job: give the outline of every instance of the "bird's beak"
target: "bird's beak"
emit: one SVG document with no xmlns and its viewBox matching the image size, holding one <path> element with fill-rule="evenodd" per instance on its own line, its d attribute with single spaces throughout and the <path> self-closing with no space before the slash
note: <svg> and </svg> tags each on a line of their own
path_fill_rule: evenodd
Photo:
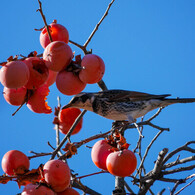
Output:
<svg viewBox="0 0 195 195">
<path fill-rule="evenodd" d="M 71 104 L 68 104 L 64 106 L 61 108 L 64 109 L 71 107 Z"/>
</svg>

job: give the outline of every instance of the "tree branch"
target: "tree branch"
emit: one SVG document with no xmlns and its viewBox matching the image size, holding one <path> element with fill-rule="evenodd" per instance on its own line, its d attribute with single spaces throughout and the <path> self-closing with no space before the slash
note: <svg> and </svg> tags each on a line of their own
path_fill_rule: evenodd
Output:
<svg viewBox="0 0 195 195">
<path fill-rule="evenodd" d="M 100 20 L 97 24 L 92 32 L 87 40 L 84 44 L 85 49 L 89 43 L 94 35 L 98 29 L 100 25 L 106 17 L 107 16 L 110 9 L 115 0 L 112 0 L 109 4 L 106 10 L 106 11 Z"/>
</svg>

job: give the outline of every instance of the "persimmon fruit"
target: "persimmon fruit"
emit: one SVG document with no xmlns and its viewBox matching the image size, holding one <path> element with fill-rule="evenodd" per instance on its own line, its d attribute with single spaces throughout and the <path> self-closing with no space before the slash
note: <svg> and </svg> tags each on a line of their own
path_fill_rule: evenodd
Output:
<svg viewBox="0 0 195 195">
<path fill-rule="evenodd" d="M 49 70 L 49 75 L 45 83 L 49 86 L 53 85 L 55 83 L 57 74 L 59 73 L 51 70 Z"/>
<path fill-rule="evenodd" d="M 107 169 L 111 174 L 116 176 L 123 177 L 129 176 L 135 171 L 137 164 L 137 160 L 135 154 L 131 151 L 127 149 L 125 149 L 121 151 L 116 151 L 112 153 L 109 154 L 106 160 L 106 165 Z"/>
<path fill-rule="evenodd" d="M 6 101 L 10 104 L 15 106 L 19 106 L 23 103 L 24 103 L 26 97 L 27 89 L 23 87 L 15 89 L 14 88 L 10 88 L 4 87 L 3 94 L 4 97 Z"/>
<path fill-rule="evenodd" d="M 30 58 L 26 58 L 23 62 L 28 66 L 30 73 L 30 77 L 25 87 L 29 89 L 36 89 L 43 85 L 47 79 L 49 75 L 49 71 L 44 62 L 43 59 L 42 59 L 38 57 L 28 57 Z"/>
<path fill-rule="evenodd" d="M 68 31 L 63 25 L 56 23 L 56 20 L 54 20 L 49 26 L 49 30 L 53 41 L 62 41 L 66 43 L 70 42 L 69 41 L 69 35 Z M 41 46 L 45 49 L 46 47 L 50 42 L 49 36 L 46 28 L 43 28 L 43 29 L 40 34 L 40 42 Z"/>
<path fill-rule="evenodd" d="M 29 184 L 25 186 L 21 194 L 22 195 L 55 195 L 56 193 L 49 188 L 45 186 L 41 185 L 40 186 L 37 184 Z"/>
<path fill-rule="evenodd" d="M 65 70 L 59 72 L 56 78 L 56 85 L 59 91 L 65 95 L 74 95 L 79 93 L 85 88 L 86 84 L 81 81 L 78 77 L 78 76 L 71 72 L 69 72 Z"/>
<path fill-rule="evenodd" d="M 47 84 L 44 84 L 44 85 L 35 90 L 32 91 L 32 93 L 29 98 L 27 102 L 27 107 L 32 111 L 36 113 L 42 113 L 49 114 L 53 111 L 52 110 L 48 105 L 46 101 L 48 99 L 46 98 L 49 93 L 50 90 L 49 89 Z"/>
<path fill-rule="evenodd" d="M 67 109 L 60 110 L 59 115 L 59 127 L 60 131 L 64 134 L 68 134 L 67 133 L 71 127 L 78 116 L 80 115 L 81 111 L 80 109 L 76 108 L 65 108 Z M 73 134 L 71 135 L 76 134 L 81 130 L 83 121 L 83 118 L 81 118 L 81 120 L 79 122 L 76 126 L 72 133 Z"/>
<path fill-rule="evenodd" d="M 43 55 L 43 59 L 44 59 L 46 65 L 49 69 L 57 72 L 62 70 L 66 68 L 70 63 L 73 57 L 73 54 L 71 49 L 70 46 L 65 43 L 61 41 L 54 41 L 47 45 L 47 46 L 44 51 Z"/>
<path fill-rule="evenodd" d="M 28 171 L 30 164 L 28 157 L 22 152 L 17 150 L 11 150 L 6 153 L 5 154 L 2 159 L 2 167 L 3 171 L 9 175 L 16 175 L 26 173 L 24 172 Z"/>
<path fill-rule="evenodd" d="M 107 170 L 106 164 L 106 160 L 109 154 L 113 152 L 112 148 L 113 148 L 112 146 L 108 144 L 106 140 L 100 140 L 98 141 L 93 145 L 91 153 L 91 157 L 94 164 L 99 168 L 105 170 Z"/>
<path fill-rule="evenodd" d="M 92 54 L 88 54 L 84 56 L 81 62 L 81 66 L 84 68 L 79 72 L 79 76 L 80 80 L 84 82 L 84 83 L 93 84 L 99 82 L 102 78 L 104 74 L 105 70 L 105 65 L 103 61 L 99 56 Z"/>
<path fill-rule="evenodd" d="M 67 164 L 64 162 L 60 160 L 50 160 L 44 165 L 43 169 L 43 173 L 45 180 L 52 188 L 55 192 L 61 192 L 68 188 L 70 183 L 70 179 L 71 175 L 70 174 L 70 170 Z"/>
<path fill-rule="evenodd" d="M 29 70 L 27 66 L 24 62 L 20 61 L 11 61 L 4 65 L 0 70 L 0 80 L 3 86 L 7 87 L 8 88 L 19 88 L 23 86 L 28 82 L 30 74 Z"/>
</svg>

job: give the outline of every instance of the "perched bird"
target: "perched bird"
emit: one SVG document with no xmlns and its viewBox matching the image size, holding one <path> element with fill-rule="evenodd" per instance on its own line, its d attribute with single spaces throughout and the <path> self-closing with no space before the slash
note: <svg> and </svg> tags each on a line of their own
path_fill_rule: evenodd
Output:
<svg viewBox="0 0 195 195">
<path fill-rule="evenodd" d="M 169 94 L 159 95 L 154 95 L 146 93 L 132 91 L 120 90 L 108 90 L 95 93 L 87 93 L 83 92 L 74 96 L 69 103 L 62 108 L 63 109 L 70 107 L 73 107 L 88 110 L 93 112 L 106 118 L 111 119 L 117 121 L 127 120 L 131 123 L 135 122 L 137 118 L 145 115 L 150 111 L 160 107 L 165 107 L 172 104 L 179 103 L 188 103 L 195 102 L 195 98 L 184 98 L 168 99 Z"/>
</svg>

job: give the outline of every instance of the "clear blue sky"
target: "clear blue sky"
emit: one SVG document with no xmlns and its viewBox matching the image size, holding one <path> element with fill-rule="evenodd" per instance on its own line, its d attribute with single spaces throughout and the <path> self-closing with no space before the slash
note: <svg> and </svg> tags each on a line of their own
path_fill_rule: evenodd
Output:
<svg viewBox="0 0 195 195">
<path fill-rule="evenodd" d="M 109 89 L 122 89 L 146 92 L 156 94 L 171 94 L 175 97 L 195 97 L 195 7 L 195 0 L 168 0 L 160 1 L 152 0 L 146 1 L 116 0 L 111 9 L 108 16 L 102 24 L 89 45 L 87 49 L 93 49 L 93 53 L 102 57 L 106 66 L 106 71 L 103 79 Z M 50 152 L 51 148 L 47 144 L 48 140 L 55 147 L 55 132 L 52 125 L 53 113 L 49 115 L 32 113 L 25 105 L 14 117 L 10 116 L 17 108 L 6 103 L 2 95 L 0 95 L 0 115 L 1 119 L 0 134 L 0 159 L 9 150 L 15 149 L 20 150 L 29 155 L 28 151 L 43 152 Z M 40 28 L 44 25 L 40 15 L 37 11 L 39 3 L 35 0 L 22 1 L 2 1 L 0 9 L 1 24 L 0 39 L 0 62 L 5 61 L 9 56 L 19 54 L 28 55 L 31 51 L 44 52 L 39 43 L 39 32 L 34 31 L 34 28 Z M 68 0 L 49 1 L 43 0 L 43 10 L 49 24 L 53 19 L 57 19 L 59 23 L 67 27 L 71 40 L 83 44 L 103 14 L 110 1 L 106 0 L 93 1 L 89 0 L 82 1 L 76 0 L 66 1 Z M 154 123 L 163 127 L 169 127 L 171 131 L 165 132 L 153 146 L 149 157 L 146 161 L 147 171 L 151 170 L 159 151 L 166 147 L 172 150 L 195 138 L 194 131 L 195 104 L 177 104 L 164 109 L 159 117 L 155 119 Z M 72 141 L 78 141 L 98 133 L 108 131 L 111 127 L 112 121 L 89 112 L 84 117 L 83 130 L 77 135 L 71 138 Z M 78 155 L 72 157 L 69 161 L 70 168 L 81 176 L 95 172 L 99 170 L 91 161 L 90 150 L 84 146 L 78 150 Z M 110 194 L 114 187 L 114 176 L 107 174 L 103 174 L 81 180 L 84 184 L 105 195 Z M 71 97 L 60 94 L 55 85 L 50 88 L 50 94 L 48 98 L 48 104 L 54 109 L 57 104 L 57 96 L 61 96 L 62 104 L 66 104 Z M 6 185 L 0 185 L 0 194 L 12 195 L 21 192 L 15 182 L 10 182 Z M 143 151 L 158 130 L 145 126 L 144 133 Z M 138 136 L 137 130 L 129 130 L 126 134 L 127 141 L 131 144 L 130 149 L 134 149 Z M 37 168 L 40 163 L 44 163 L 50 158 L 46 157 L 31 160 L 31 168 Z M 98 85 L 88 85 L 84 91 L 99 91 Z M 152 188 L 155 194 L 164 186 L 157 183 Z M 191 194 L 195 186 L 190 186 L 183 194 Z M 84 54 L 80 50 L 71 45 L 76 54 Z M 91 146 L 96 142 L 90 142 L 87 146 Z M 166 195 L 169 191 L 166 183 Z M 187 152 L 180 157 L 188 156 Z M 0 167 L 0 175 L 4 174 Z M 0 91 L 4 89 L 1 84 Z M 145 117 L 150 117 L 153 112 Z M 128 177 L 126 181 L 130 183 Z"/>
</svg>

